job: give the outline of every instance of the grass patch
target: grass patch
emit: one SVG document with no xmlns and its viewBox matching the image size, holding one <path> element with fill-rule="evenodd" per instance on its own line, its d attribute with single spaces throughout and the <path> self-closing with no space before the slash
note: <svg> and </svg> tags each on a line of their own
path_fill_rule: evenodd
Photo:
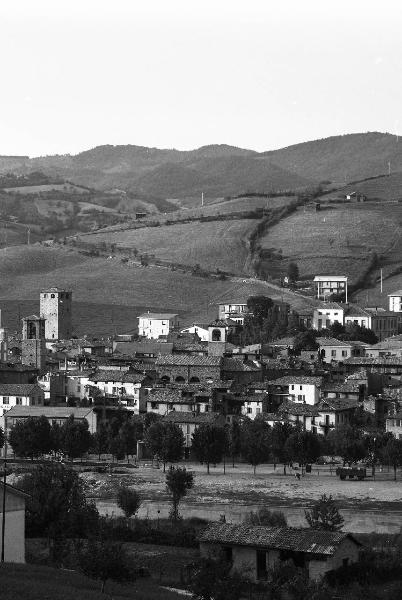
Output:
<svg viewBox="0 0 402 600">
<path fill-rule="evenodd" d="M 98 600 L 101 596 L 99 582 L 94 581 L 78 573 L 44 566 L 32 565 L 20 565 L 8 563 L 0 565 L 0 587 L 2 600 L 72 600 Z M 129 585 L 123 585 L 108 581 L 106 585 L 106 593 L 115 600 L 134 598 L 138 600 L 174 600 L 181 597 L 179 594 L 162 589 L 152 579 L 140 579 Z"/>
</svg>

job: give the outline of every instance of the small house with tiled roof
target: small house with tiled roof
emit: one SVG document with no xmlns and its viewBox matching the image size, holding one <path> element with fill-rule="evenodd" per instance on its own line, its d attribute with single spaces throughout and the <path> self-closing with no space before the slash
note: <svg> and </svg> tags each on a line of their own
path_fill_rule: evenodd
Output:
<svg viewBox="0 0 402 600">
<path fill-rule="evenodd" d="M 267 579 L 269 570 L 276 568 L 281 562 L 292 561 L 295 566 L 306 570 L 310 579 L 318 581 L 328 572 L 358 561 L 361 544 L 350 534 L 342 532 L 333 532 L 311 529 L 277 528 L 240 524 L 212 523 L 199 536 L 200 549 L 201 555 L 213 557 L 223 554 L 232 565 L 233 570 L 243 573 L 253 582 L 263 581 Z"/>
<path fill-rule="evenodd" d="M 97 429 L 97 418 L 94 410 L 90 407 L 46 406 L 15 406 L 5 414 L 5 429 L 9 430 L 19 421 L 30 417 L 37 418 L 45 416 L 51 424 L 56 424 L 61 425 L 72 416 L 77 421 L 87 422 L 90 433 L 95 433 Z"/>
<path fill-rule="evenodd" d="M 44 392 L 40 386 L 36 384 L 0 384 L 0 426 L 3 427 L 4 423 L 4 416 L 8 411 L 14 407 L 30 407 L 43 406 L 45 396 Z"/>
<path fill-rule="evenodd" d="M 315 408 L 316 408 L 319 413 L 317 433 L 327 435 L 330 430 L 339 428 L 350 423 L 359 405 L 355 400 L 344 399 L 340 398 L 326 398 L 321 400 Z"/>
<path fill-rule="evenodd" d="M 130 370 L 118 370 L 100 369 L 89 376 L 89 385 L 93 385 L 97 387 L 105 398 L 116 403 L 124 406 L 135 413 L 145 412 L 145 389 L 151 385 L 151 381 L 147 374 L 138 371 Z"/>
<path fill-rule="evenodd" d="M 318 424 L 319 412 L 316 406 L 289 401 L 285 401 L 278 409 L 278 414 L 286 418 L 287 421 L 293 425 L 300 425 L 305 430 L 317 433 L 318 429 Z"/>
</svg>

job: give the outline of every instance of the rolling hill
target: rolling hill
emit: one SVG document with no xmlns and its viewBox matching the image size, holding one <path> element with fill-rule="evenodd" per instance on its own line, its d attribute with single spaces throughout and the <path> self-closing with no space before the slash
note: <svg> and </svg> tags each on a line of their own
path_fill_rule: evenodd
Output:
<svg viewBox="0 0 402 600">
<path fill-rule="evenodd" d="M 235 195 L 246 192 L 268 192 L 273 190 L 298 189 L 314 185 L 321 181 L 330 181 L 338 186 L 353 181 L 388 173 L 389 163 L 392 172 L 402 172 L 402 143 L 397 136 L 386 133 L 370 132 L 330 137 L 261 153 L 222 144 L 206 146 L 190 151 L 152 148 L 132 145 L 104 145 L 80 153 L 74 156 L 66 155 L 40 157 L 13 162 L 0 160 L 0 173 L 9 170 L 21 173 L 40 171 L 51 177 L 68 179 L 75 183 L 103 190 L 117 187 L 146 197 L 167 198 L 199 195 L 203 191 L 216 197 Z"/>
<path fill-rule="evenodd" d="M 289 171 L 317 181 L 330 180 L 339 184 L 343 184 L 347 182 L 388 173 L 388 162 L 391 162 L 391 170 L 402 171 L 402 141 L 399 143 L 399 137 L 388 133 L 368 132 L 336 136 L 294 145 L 281 149 L 263 153 L 264 156 L 276 164 Z"/>
</svg>

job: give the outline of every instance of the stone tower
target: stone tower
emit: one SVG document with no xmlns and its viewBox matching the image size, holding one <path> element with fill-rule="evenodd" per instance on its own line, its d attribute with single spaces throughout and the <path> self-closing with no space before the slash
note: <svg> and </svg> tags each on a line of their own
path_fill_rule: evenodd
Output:
<svg viewBox="0 0 402 600">
<path fill-rule="evenodd" d="M 7 361 L 8 353 L 8 333 L 7 328 L 3 327 L 1 309 L 0 312 L 0 362 L 5 362 Z"/>
<path fill-rule="evenodd" d="M 225 321 L 221 320 L 216 320 L 208 326 L 209 335 L 208 344 L 208 356 L 223 356 L 226 350 L 227 334 L 227 325 Z"/>
<path fill-rule="evenodd" d="M 35 315 L 31 315 L 31 316 L 23 318 L 23 328 L 22 351 L 22 364 L 35 366 L 39 371 L 40 374 L 46 371 L 46 353 L 45 330 L 45 319 Z"/>
<path fill-rule="evenodd" d="M 55 340 L 70 339 L 72 335 L 72 292 L 56 288 L 49 288 L 51 289 L 42 290 L 40 294 L 40 314 L 41 318 L 45 319 L 45 336 L 46 340 Z"/>
</svg>

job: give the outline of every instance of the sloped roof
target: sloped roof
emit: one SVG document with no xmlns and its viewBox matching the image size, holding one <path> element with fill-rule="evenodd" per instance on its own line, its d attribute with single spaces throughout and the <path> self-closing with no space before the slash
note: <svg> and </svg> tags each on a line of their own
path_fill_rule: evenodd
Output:
<svg viewBox="0 0 402 600">
<path fill-rule="evenodd" d="M 327 383 L 321 387 L 321 391 L 324 392 L 328 391 L 333 392 L 348 393 L 348 392 L 352 393 L 356 393 L 360 392 L 358 384 L 348 383 L 339 383 L 335 382 L 333 383 Z"/>
<path fill-rule="evenodd" d="M 114 347 L 116 351 L 127 354 L 132 356 L 136 354 L 171 354 L 173 350 L 173 342 L 162 342 L 155 340 L 148 340 L 150 341 L 119 342 L 115 342 Z"/>
<path fill-rule="evenodd" d="M 224 424 L 225 421 L 223 416 L 219 413 L 208 412 L 204 413 L 197 413 L 182 411 L 170 411 L 167 415 L 163 417 L 163 420 L 171 422 L 180 423 L 198 424 L 220 422 Z"/>
<path fill-rule="evenodd" d="M 38 406 L 13 406 L 6 414 L 6 418 L 13 417 L 11 418 L 20 417 L 27 417 L 31 416 L 35 417 L 39 417 L 43 415 L 48 418 L 67 418 L 72 415 L 78 419 L 86 417 L 93 409 L 89 407 L 60 407 Z"/>
<path fill-rule="evenodd" d="M 242 359 L 232 358 L 223 358 L 222 370 L 226 371 L 230 371 L 251 372 L 260 371 L 261 367 L 258 366 L 251 361 L 243 361 Z"/>
<path fill-rule="evenodd" d="M 343 363 L 347 365 L 349 364 L 352 365 L 385 365 L 394 366 L 402 365 L 402 357 L 396 356 L 388 356 L 370 357 L 364 356 L 366 357 L 351 357 L 343 360 Z"/>
<path fill-rule="evenodd" d="M 28 396 L 39 393 L 43 393 L 42 389 L 39 385 L 35 384 L 0 384 L 0 395 L 9 396 Z"/>
<path fill-rule="evenodd" d="M 392 293 L 388 294 L 388 296 L 402 296 L 402 289 L 401 289 L 399 290 L 398 290 Z"/>
<path fill-rule="evenodd" d="M 293 415 L 298 416 L 309 416 L 313 417 L 319 415 L 319 411 L 318 411 L 316 406 L 307 404 L 288 401 L 284 401 L 281 405 L 278 410 L 279 413 L 284 413 Z"/>
<path fill-rule="evenodd" d="M 89 378 L 90 380 L 95 382 L 99 381 L 106 382 L 112 381 L 124 383 L 140 383 L 147 377 L 144 374 L 127 371 L 115 370 L 108 370 L 99 370 L 92 374 Z"/>
<path fill-rule="evenodd" d="M 137 317 L 138 319 L 143 318 L 159 320 L 168 320 L 174 317 L 179 317 L 178 313 L 155 313 L 147 312 L 149 313 L 144 313 L 140 315 Z"/>
<path fill-rule="evenodd" d="M 277 385 L 282 386 L 287 385 L 291 385 L 295 384 L 296 385 L 314 385 L 318 386 L 318 387 L 322 385 L 323 378 L 319 376 L 297 376 L 289 375 L 269 382 L 273 385 Z"/>
<path fill-rule="evenodd" d="M 347 533 L 341 532 L 332 532 L 310 529 L 276 528 L 261 526 L 255 526 L 214 523 L 208 526 L 199 536 L 199 541 L 246 546 L 291 550 L 311 554 L 332 556 L 336 551 L 338 546 L 347 538 L 351 539 L 356 545 L 361 545 L 354 537 Z"/>
<path fill-rule="evenodd" d="M 327 410 L 339 411 L 351 409 L 355 409 L 358 407 L 358 403 L 356 401 L 348 399 L 332 398 L 326 398 L 319 401 L 319 402 L 316 406 L 317 410 L 322 411 L 329 411 Z"/>
<path fill-rule="evenodd" d="M 171 355 L 159 356 L 156 361 L 156 366 L 178 366 L 182 365 L 187 366 L 210 366 L 219 367 L 222 361 L 221 357 L 213 356 L 182 355 L 179 354 L 175 355 Z"/>
<path fill-rule="evenodd" d="M 317 339 L 316 337 L 316 342 L 321 346 L 335 346 L 346 347 L 350 347 L 354 344 L 351 342 L 347 342 L 339 340 L 335 338 L 331 338 L 319 337 Z"/>
</svg>

